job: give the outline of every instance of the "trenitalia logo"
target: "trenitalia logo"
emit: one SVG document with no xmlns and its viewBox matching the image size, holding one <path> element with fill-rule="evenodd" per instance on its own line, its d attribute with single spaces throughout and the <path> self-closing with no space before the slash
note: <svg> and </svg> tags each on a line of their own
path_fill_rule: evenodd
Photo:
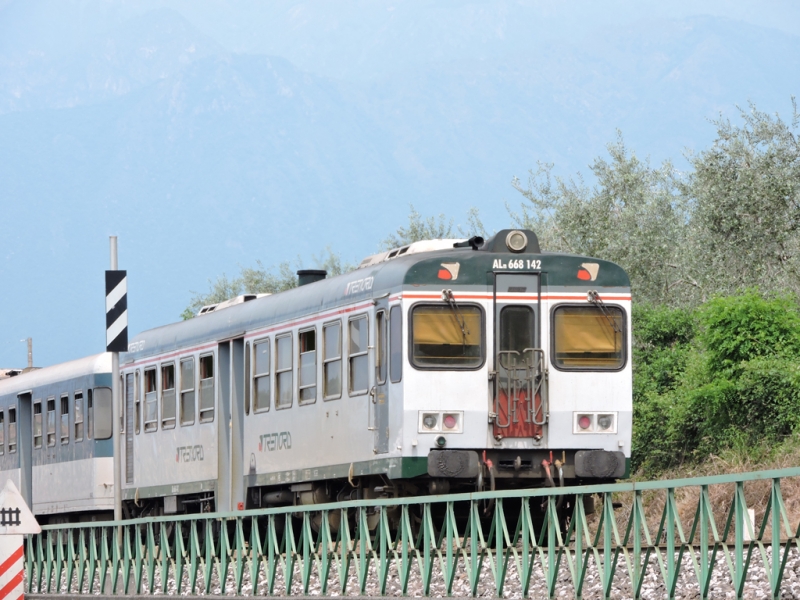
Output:
<svg viewBox="0 0 800 600">
<path fill-rule="evenodd" d="M 176 462 L 187 462 L 204 461 L 204 451 L 202 445 L 195 445 L 193 446 L 185 446 L 177 448 L 176 457 Z"/>
<path fill-rule="evenodd" d="M 287 431 L 282 432 L 259 435 L 259 451 L 263 452 L 287 449 L 291 449 L 292 445 L 291 433 Z"/>
<path fill-rule="evenodd" d="M 438 278 L 444 280 L 457 280 L 460 268 L 460 263 L 442 263 L 438 272 Z"/>
<path fill-rule="evenodd" d="M 577 273 L 577 278 L 584 281 L 595 281 L 597 277 L 599 269 L 599 263 L 583 263 Z"/>
</svg>

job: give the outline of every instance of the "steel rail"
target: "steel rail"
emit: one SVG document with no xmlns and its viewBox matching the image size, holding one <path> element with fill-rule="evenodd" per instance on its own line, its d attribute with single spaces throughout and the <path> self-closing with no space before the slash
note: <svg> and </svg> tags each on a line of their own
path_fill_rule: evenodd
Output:
<svg viewBox="0 0 800 600">
<path fill-rule="evenodd" d="M 329 504 L 49 526 L 26 540 L 26 589 L 29 594 L 110 595 L 195 594 L 278 595 L 308 596 L 311 592 L 323 594 L 387 596 L 391 584 L 401 595 L 476 595 L 488 592 L 500 598 L 512 587 L 514 594 L 554 597 L 565 584 L 574 596 L 613 597 L 621 584 L 636 598 L 642 597 L 646 580 L 658 579 L 671 599 L 680 592 L 679 585 L 689 577 L 703 598 L 711 597 L 713 580 L 727 580 L 738 598 L 744 597 L 746 585 L 759 585 L 765 597 L 779 598 L 792 545 L 798 550 L 800 526 L 788 511 L 781 492 L 781 480 L 800 477 L 800 468 L 685 479 L 403 498 L 356 500 Z M 768 487 L 768 498 L 762 516 L 753 523 L 749 517 L 746 486 Z M 709 490 L 721 485 L 730 508 L 716 514 Z M 681 515 L 681 495 L 696 494 L 693 509 Z M 599 497 L 601 505 L 594 515 L 585 509 L 590 497 Z M 759 561 L 763 582 L 747 581 Z M 620 502 L 626 510 L 614 512 Z"/>
</svg>

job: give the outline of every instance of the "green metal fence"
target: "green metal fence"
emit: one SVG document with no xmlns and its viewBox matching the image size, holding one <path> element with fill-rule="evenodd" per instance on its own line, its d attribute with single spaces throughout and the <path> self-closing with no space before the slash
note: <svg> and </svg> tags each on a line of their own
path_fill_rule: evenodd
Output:
<svg viewBox="0 0 800 600">
<path fill-rule="evenodd" d="M 790 586 L 788 570 L 800 576 L 798 506 L 784 501 L 781 485 L 800 488 L 800 468 L 691 479 L 394 499 L 352 501 L 333 504 L 193 516 L 43 527 L 42 533 L 26 540 L 27 592 L 43 594 L 149 594 L 447 596 L 622 598 L 626 597 L 676 597 L 690 589 L 695 596 L 750 595 L 777 598 Z M 751 522 L 747 508 L 759 502 L 761 507 Z"/>
</svg>

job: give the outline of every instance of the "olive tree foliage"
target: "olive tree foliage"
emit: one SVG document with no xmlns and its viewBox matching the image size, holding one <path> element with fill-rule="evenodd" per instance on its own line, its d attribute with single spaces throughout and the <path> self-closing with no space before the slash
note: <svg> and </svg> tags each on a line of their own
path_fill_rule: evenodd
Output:
<svg viewBox="0 0 800 600">
<path fill-rule="evenodd" d="M 444 214 L 425 217 L 416 210 L 414 206 L 410 204 L 410 211 L 407 225 L 398 227 L 396 231 L 385 238 L 381 244 L 382 249 L 388 250 L 404 246 L 417 241 L 437 239 L 449 239 L 477 235 L 486 236 L 486 230 L 480 218 L 478 209 L 474 207 L 467 210 L 467 227 L 455 226 L 453 217 L 448 220 Z"/>
<path fill-rule="evenodd" d="M 764 291 L 800 291 L 800 145 L 797 137 L 800 117 L 793 97 L 791 122 L 786 123 L 779 116 L 761 112 L 751 103 L 747 110 L 739 109 L 740 119 L 736 124 L 723 117 L 714 122 L 718 135 L 711 147 L 689 157 L 694 168 L 684 184 L 684 194 L 691 198 L 693 209 L 688 266 L 706 295 L 727 294 L 755 285 Z"/>
<path fill-rule="evenodd" d="M 205 305 L 219 303 L 245 293 L 276 293 L 291 289 L 297 286 L 296 270 L 300 268 L 301 261 L 298 257 L 295 269 L 288 261 L 281 262 L 277 267 L 269 269 L 265 268 L 261 261 L 256 261 L 256 267 L 240 267 L 240 274 L 230 279 L 225 273 L 213 280 L 209 280 L 209 290 L 204 293 L 192 292 L 193 295 L 189 305 L 180 316 L 185 320 L 192 318 Z M 326 270 L 329 276 L 334 276 L 354 270 L 355 266 L 346 262 L 328 247 L 323 255 L 313 257 L 317 267 Z"/>
<path fill-rule="evenodd" d="M 618 263 L 629 273 L 636 298 L 658 304 L 678 304 L 697 285 L 686 276 L 681 266 L 690 207 L 681 193 L 681 179 L 669 161 L 656 168 L 629 151 L 618 133 L 617 141 L 608 145 L 608 158 L 597 158 L 591 167 L 597 183 L 589 187 L 581 177 L 565 179 L 552 175 L 553 165 L 540 163 L 537 169 L 531 171 L 526 185 L 515 177 L 511 183 L 527 200 L 518 214 L 510 209 L 513 220 L 521 227 L 534 230 L 544 251 L 566 252 L 598 257 Z"/>
</svg>

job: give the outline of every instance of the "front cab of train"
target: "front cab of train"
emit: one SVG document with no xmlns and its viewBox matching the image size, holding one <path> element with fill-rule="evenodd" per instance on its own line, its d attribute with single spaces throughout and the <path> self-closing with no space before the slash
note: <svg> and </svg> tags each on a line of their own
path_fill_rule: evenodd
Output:
<svg viewBox="0 0 800 600">
<path fill-rule="evenodd" d="M 416 457 L 426 457 L 431 493 L 485 489 L 609 481 L 625 476 L 629 466 L 632 404 L 632 375 L 630 363 L 630 290 L 628 276 L 614 263 L 586 257 L 541 252 L 534 232 L 505 229 L 470 252 L 460 250 L 419 261 L 407 275 L 403 295 L 408 317 L 407 354 L 411 369 L 404 383 L 404 451 Z"/>
</svg>

